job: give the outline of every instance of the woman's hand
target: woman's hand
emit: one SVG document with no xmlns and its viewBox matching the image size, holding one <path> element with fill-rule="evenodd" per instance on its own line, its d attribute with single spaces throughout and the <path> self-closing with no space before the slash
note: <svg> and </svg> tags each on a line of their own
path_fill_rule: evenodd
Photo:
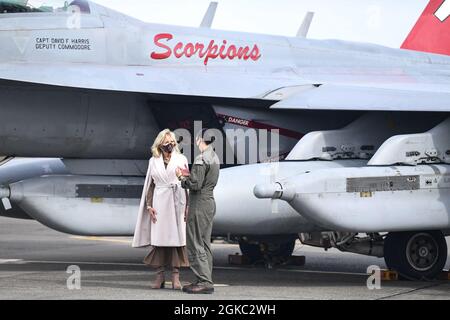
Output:
<svg viewBox="0 0 450 320">
<path fill-rule="evenodd" d="M 184 176 L 186 177 L 190 175 L 189 169 L 186 164 L 184 168 L 178 167 L 177 167 L 176 171 L 176 175 L 177 177 Z"/>
<path fill-rule="evenodd" d="M 157 220 L 156 215 L 157 213 L 155 209 L 151 207 L 147 207 L 148 210 L 150 215 L 151 221 L 154 223 L 156 223 Z"/>
<path fill-rule="evenodd" d="M 179 167 L 177 167 L 175 173 L 176 173 L 176 177 L 179 178 L 182 176 L 181 168 Z"/>
</svg>

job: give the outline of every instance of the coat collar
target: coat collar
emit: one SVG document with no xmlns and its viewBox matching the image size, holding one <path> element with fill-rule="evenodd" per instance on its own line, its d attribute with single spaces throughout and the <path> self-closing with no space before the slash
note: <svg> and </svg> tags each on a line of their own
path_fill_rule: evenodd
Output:
<svg viewBox="0 0 450 320">
<path fill-rule="evenodd" d="M 171 158 L 166 168 L 164 164 L 163 155 L 159 156 L 156 160 L 156 169 L 161 178 L 167 183 L 169 183 L 173 175 L 174 176 L 175 176 L 175 172 L 177 165 L 178 154 L 176 152 L 172 153 Z"/>
</svg>

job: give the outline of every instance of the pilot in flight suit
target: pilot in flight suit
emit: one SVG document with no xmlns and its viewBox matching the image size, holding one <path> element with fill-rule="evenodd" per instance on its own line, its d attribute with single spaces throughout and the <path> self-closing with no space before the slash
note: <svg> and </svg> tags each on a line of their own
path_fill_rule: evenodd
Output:
<svg viewBox="0 0 450 320">
<path fill-rule="evenodd" d="M 213 260 L 211 249 L 211 238 L 213 219 L 215 214 L 216 208 L 213 192 L 218 180 L 220 165 L 219 159 L 211 144 L 214 140 L 214 136 L 207 140 L 203 139 L 203 135 L 206 129 L 203 129 L 200 135 L 197 137 L 196 142 L 201 152 L 195 159 L 190 173 L 178 168 L 176 173 L 181 182 L 182 187 L 189 190 L 189 208 L 187 220 L 186 240 L 188 256 L 191 269 L 197 278 L 196 282 L 190 285 L 183 287 L 183 291 L 189 293 L 213 293 L 214 291 L 212 276 Z"/>
</svg>

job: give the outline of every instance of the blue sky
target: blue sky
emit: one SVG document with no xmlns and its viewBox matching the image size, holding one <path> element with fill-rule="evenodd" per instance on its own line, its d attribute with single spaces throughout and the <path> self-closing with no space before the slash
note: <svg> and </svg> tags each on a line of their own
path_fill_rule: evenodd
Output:
<svg viewBox="0 0 450 320">
<path fill-rule="evenodd" d="M 310 38 L 321 39 L 342 39 L 354 41 L 371 42 L 394 47 L 399 47 L 427 4 L 428 0 L 285 0 L 216 0 L 219 5 L 213 28 L 218 29 L 254 32 L 291 36 L 295 35 L 302 20 L 307 11 L 314 11 L 316 14 L 310 29 Z M 209 4 L 210 0 L 93 0 L 98 3 L 148 22 L 183 25 L 188 26 L 198 26 Z"/>
</svg>

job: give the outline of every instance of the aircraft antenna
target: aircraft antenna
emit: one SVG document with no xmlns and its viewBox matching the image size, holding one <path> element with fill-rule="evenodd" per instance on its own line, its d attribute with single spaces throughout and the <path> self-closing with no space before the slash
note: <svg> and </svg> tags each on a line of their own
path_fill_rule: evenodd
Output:
<svg viewBox="0 0 450 320">
<path fill-rule="evenodd" d="M 211 2 L 205 14 L 201 23 L 200 27 L 205 28 L 211 28 L 213 23 L 218 5 L 218 3 L 216 2 Z"/>
<path fill-rule="evenodd" d="M 306 38 L 308 34 L 312 21 L 314 16 L 314 12 L 307 12 L 301 25 L 297 33 L 297 37 L 304 38 Z"/>
</svg>

